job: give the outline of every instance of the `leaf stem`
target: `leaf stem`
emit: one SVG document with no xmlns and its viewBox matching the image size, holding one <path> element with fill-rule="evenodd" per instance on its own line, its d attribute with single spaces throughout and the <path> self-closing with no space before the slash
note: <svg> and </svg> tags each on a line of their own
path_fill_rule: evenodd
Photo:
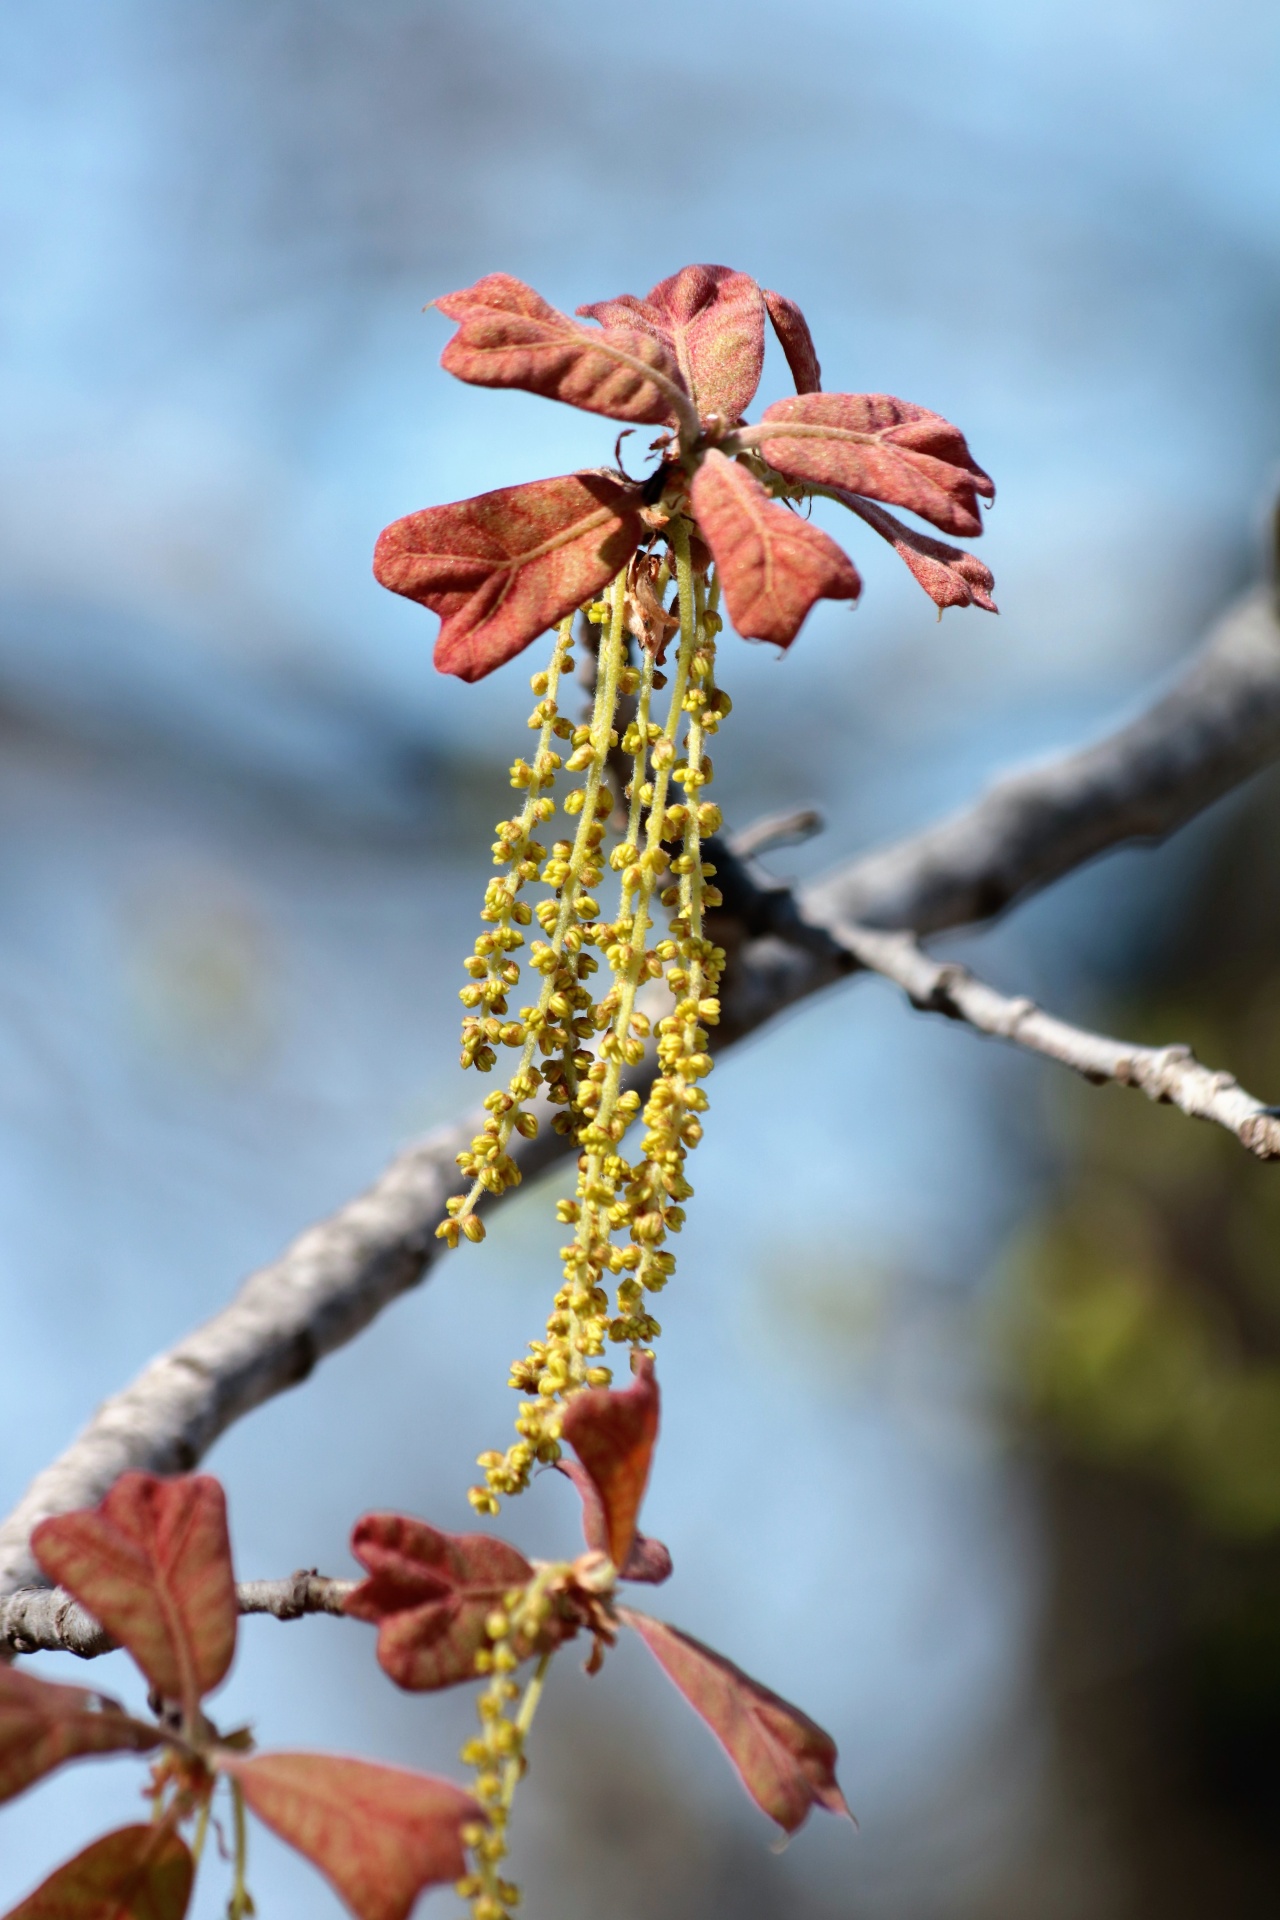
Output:
<svg viewBox="0 0 1280 1920">
<path fill-rule="evenodd" d="M 523 1749 L 543 1694 L 546 1678 L 554 1652 L 548 1651 L 541 1655 L 534 1672 L 526 1685 L 514 1723 L 519 1742 L 517 1752 L 508 1760 L 504 1769 L 503 1788 L 500 1804 L 505 1812 L 510 1812 L 517 1786 L 524 1770 Z"/>
<path fill-rule="evenodd" d="M 234 1870 L 233 1888 L 228 1906 L 228 1920 L 246 1920 L 255 1913 L 254 1903 L 246 1885 L 247 1863 L 247 1829 L 243 1794 L 238 1782 L 232 1780 L 231 1787 L 233 1804 Z"/>
<path fill-rule="evenodd" d="M 850 444 L 876 446 L 883 444 L 879 435 L 841 426 L 781 419 L 735 428 L 718 442 L 719 450 L 730 456 L 736 452 L 760 446 L 766 442 L 787 439 L 819 439 Z"/>
<path fill-rule="evenodd" d="M 195 1833 L 192 1841 L 191 1848 L 194 1864 L 199 1867 L 211 1818 L 212 1793 L 208 1793 L 200 1805 Z"/>
</svg>

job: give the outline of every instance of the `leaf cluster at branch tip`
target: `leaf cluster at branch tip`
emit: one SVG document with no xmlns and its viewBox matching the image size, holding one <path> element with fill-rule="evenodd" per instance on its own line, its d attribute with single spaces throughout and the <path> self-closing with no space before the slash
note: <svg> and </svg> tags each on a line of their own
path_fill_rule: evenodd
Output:
<svg viewBox="0 0 1280 1920">
<path fill-rule="evenodd" d="M 238 1611 L 223 1488 L 209 1476 L 162 1477 L 130 1471 L 119 1478 L 97 1508 L 47 1518 L 33 1532 L 32 1549 L 45 1574 L 62 1584 L 128 1651 L 150 1684 L 158 1719 L 145 1722 L 86 1690 L 52 1684 L 0 1664 L 0 1799 L 10 1798 L 68 1760 L 112 1751 L 161 1752 L 151 1769 L 152 1822 L 107 1834 L 60 1867 L 8 1916 L 8 1920 L 181 1920 L 188 1908 L 201 1841 L 219 1782 L 229 1782 L 236 1816 L 235 1880 L 229 1912 L 237 1920 L 254 1912 L 247 1885 L 243 1810 L 246 1806 L 322 1871 L 359 1920 L 405 1920 L 423 1887 L 457 1879 L 466 1867 L 461 1830 L 484 1817 L 476 1799 L 455 1784 L 426 1775 L 325 1753 L 254 1753 L 247 1730 L 222 1735 L 205 1714 L 204 1702 L 225 1678 L 234 1657 Z M 198 1839 L 190 1846 L 180 1830 L 194 1821 Z"/>
<path fill-rule="evenodd" d="M 858 599 L 860 575 L 833 540 L 801 524 L 784 504 L 824 493 L 850 507 L 896 548 L 935 604 L 994 607 L 986 568 L 973 575 L 962 555 L 924 550 L 930 539 L 861 509 L 864 499 L 905 508 L 947 533 L 973 537 L 983 530 L 977 502 L 995 493 L 957 428 L 925 408 L 883 394 L 824 393 L 811 332 L 797 303 L 724 266 L 693 265 L 657 284 L 644 299 L 628 294 L 577 308 L 590 325 L 559 312 L 517 278 L 499 272 L 433 302 L 458 328 L 441 356 L 444 368 L 468 384 L 522 389 L 627 423 L 661 425 L 657 465 L 645 482 L 603 469 L 527 484 L 411 514 L 387 527 L 377 542 L 373 570 L 382 584 L 442 615 L 435 657 L 439 670 L 473 681 L 494 670 L 596 593 L 678 513 L 688 513 L 717 564 L 730 617 L 742 637 L 788 647 L 817 599 Z M 755 428 L 743 423 L 762 376 L 766 314 L 781 343 L 797 392 L 767 408 Z"/>
</svg>

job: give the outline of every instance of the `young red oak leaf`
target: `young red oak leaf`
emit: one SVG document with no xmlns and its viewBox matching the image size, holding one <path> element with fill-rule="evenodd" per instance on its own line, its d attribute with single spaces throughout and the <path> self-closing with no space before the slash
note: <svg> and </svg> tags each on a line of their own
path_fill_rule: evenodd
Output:
<svg viewBox="0 0 1280 1920">
<path fill-rule="evenodd" d="M 520 388 L 616 419 L 659 425 L 689 406 L 679 367 L 666 345 L 651 330 L 625 323 L 600 330 L 583 326 L 552 307 L 529 286 L 508 274 L 487 275 L 467 289 L 440 297 L 432 304 L 460 326 L 442 354 L 441 365 L 461 380 L 482 386 Z"/>
<path fill-rule="evenodd" d="M 837 490 L 841 501 L 892 545 L 924 590 L 939 607 L 976 605 L 997 614 L 998 610 L 992 596 L 995 581 L 989 568 L 975 555 L 909 527 L 883 509 L 853 495 Z"/>
<path fill-rule="evenodd" d="M 674 1684 L 722 1742 L 752 1799 L 789 1834 L 800 1828 L 814 1804 L 839 1815 L 850 1813 L 835 1776 L 837 1754 L 833 1740 L 808 1716 L 741 1671 L 733 1663 L 673 1627 L 626 1608 L 618 1608 L 618 1618 L 638 1633 Z"/>
<path fill-rule="evenodd" d="M 328 1754 L 279 1752 L 246 1758 L 221 1754 L 217 1765 L 237 1783 L 252 1811 L 283 1840 L 307 1857 L 327 1878 L 358 1920 L 405 1920 L 422 1888 L 457 1880 L 466 1870 L 461 1828 L 486 1817 L 478 1801 L 448 1780 L 411 1771 Z"/>
<path fill-rule="evenodd" d="M 744 468 L 713 448 L 706 455 L 690 483 L 693 509 L 719 569 L 725 601 L 734 627 L 741 636 L 788 646 L 814 603 L 821 598 L 856 600 L 862 583 L 851 561 L 828 535 L 770 499 L 763 486 Z"/>
<path fill-rule="evenodd" d="M 670 349 L 703 421 L 716 414 L 729 424 L 738 421 L 756 393 L 763 364 L 764 308 L 760 289 L 750 276 L 719 265 L 691 265 L 656 285 L 643 301 L 631 295 L 579 307 L 577 313 L 597 319 L 607 328 L 639 326 Z"/>
<path fill-rule="evenodd" d="M 826 535 L 779 507 L 739 458 L 753 450 L 794 486 L 778 493 L 830 492 L 905 506 L 948 534 L 980 534 L 979 499 L 995 495 L 960 431 L 933 412 L 883 394 L 824 394 L 813 337 L 796 302 L 727 267 L 697 263 L 660 282 L 642 299 L 629 294 L 577 308 L 599 328 L 579 325 L 513 276 L 495 273 L 434 303 L 459 324 L 442 358 L 445 367 L 475 384 L 523 386 L 613 417 L 677 426 L 679 446 L 664 434 L 652 443 L 659 460 L 643 481 L 631 482 L 614 470 L 585 471 L 409 515 L 383 530 L 373 565 L 379 582 L 441 614 L 435 666 L 469 681 L 480 679 L 601 591 L 643 543 L 651 547 L 675 517 L 693 513 L 687 532 L 696 568 L 711 549 L 731 619 L 742 636 L 788 646 L 817 598 L 857 599 L 862 584 L 852 563 Z M 891 542 L 936 604 L 993 606 L 990 574 L 980 563 L 924 536 L 863 514 Z M 797 396 L 771 405 L 756 426 L 741 423 L 761 377 L 765 312 L 785 352 Z M 654 638 L 632 592 L 628 623 L 646 645 Z"/>
<path fill-rule="evenodd" d="M 204 1475 L 169 1479 L 131 1471 L 117 1481 L 97 1509 L 69 1513 L 41 1522 L 32 1535 L 32 1550 L 45 1573 L 72 1593 L 131 1654 L 149 1681 L 166 1698 L 181 1702 L 188 1716 L 227 1673 L 234 1654 L 238 1614 L 223 1491 L 217 1480 Z"/>
<path fill-rule="evenodd" d="M 0 1802 L 9 1799 L 64 1762 L 74 1757 L 119 1751 L 145 1752 L 157 1745 L 157 1730 L 133 1719 L 89 1690 L 48 1682 L 0 1664 Z"/>
<path fill-rule="evenodd" d="M 584 1539 L 592 1551 L 609 1555 L 608 1522 L 603 1501 L 595 1483 L 582 1465 L 577 1461 L 562 1459 L 556 1463 L 558 1470 L 571 1480 L 582 1501 Z M 670 1552 L 662 1542 L 636 1530 L 625 1564 L 619 1569 L 620 1577 L 630 1582 L 660 1584 L 670 1577 L 673 1567 Z"/>
<path fill-rule="evenodd" d="M 973 537 L 983 532 L 977 497 L 994 498 L 994 485 L 973 460 L 963 434 L 938 415 L 890 396 L 871 394 L 805 393 L 769 406 L 752 434 L 769 464 L 791 479 L 842 489 L 908 509 L 948 533 Z"/>
<path fill-rule="evenodd" d="M 584 472 L 494 491 L 467 500 L 411 514 L 387 527 L 376 542 L 373 571 L 380 583 L 443 616 L 434 656 L 436 668 L 473 683 L 518 653 L 535 638 L 600 590 L 624 565 L 644 535 L 642 490 L 600 470 Z"/>
<path fill-rule="evenodd" d="M 370 1575 L 346 1598 L 344 1612 L 379 1627 L 377 1657 L 388 1677 L 407 1690 L 435 1690 L 475 1678 L 475 1654 L 487 1644 L 485 1621 L 510 1589 L 528 1584 L 534 1568 L 515 1548 L 489 1535 L 449 1535 L 407 1515 L 373 1512 L 360 1518 L 352 1532 L 351 1550 Z"/>
<path fill-rule="evenodd" d="M 763 298 L 775 333 L 784 351 L 798 394 L 821 391 L 821 370 L 808 324 L 798 305 L 785 296 L 765 288 Z"/>
<path fill-rule="evenodd" d="M 604 1517 L 604 1548 L 620 1573 L 627 1565 L 636 1536 L 636 1522 L 646 1487 L 659 1424 L 660 1398 L 652 1356 L 637 1351 L 631 1358 L 636 1377 L 629 1389 L 590 1388 L 571 1397 L 562 1419 L 561 1438 L 574 1448 L 599 1499 Z"/>
<path fill-rule="evenodd" d="M 106 1834 L 64 1864 L 6 1916 L 6 1920 L 182 1920 L 189 1905 L 195 1865 L 185 1841 L 166 1824 L 132 1825 Z"/>
</svg>

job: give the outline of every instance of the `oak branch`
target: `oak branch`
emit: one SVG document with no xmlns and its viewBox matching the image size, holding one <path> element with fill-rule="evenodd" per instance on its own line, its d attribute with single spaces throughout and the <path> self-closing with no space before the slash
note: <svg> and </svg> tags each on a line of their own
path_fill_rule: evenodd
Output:
<svg viewBox="0 0 1280 1920">
<path fill-rule="evenodd" d="M 805 819 L 769 823 L 714 851 L 724 903 L 711 930 L 729 953 L 716 1046 L 729 1046 L 801 999 L 862 969 L 895 980 L 915 1005 L 1059 1061 L 1095 1081 L 1117 1081 L 1226 1127 L 1258 1156 L 1280 1158 L 1280 1123 L 1264 1104 L 1175 1045 L 1150 1049 L 1086 1032 L 983 985 L 965 970 L 928 956 L 918 938 L 986 920 L 1121 843 L 1161 840 L 1280 755 L 1280 624 L 1273 599 L 1260 589 L 1228 612 L 1169 690 L 1135 720 L 1088 747 L 1005 776 L 970 807 L 908 839 L 853 860 L 798 892 L 772 883 L 753 858 L 772 837 L 813 824 Z M 367 1191 L 303 1234 L 274 1262 L 251 1275 L 224 1310 L 146 1366 L 132 1383 L 106 1401 L 64 1453 L 38 1475 L 0 1530 L 0 1650 L 55 1646 L 97 1652 L 102 1635 L 40 1584 L 28 1543 L 34 1524 L 48 1515 L 95 1503 L 124 1470 L 188 1471 L 235 1421 L 306 1376 L 321 1358 L 352 1339 L 397 1297 L 423 1280 L 444 1250 L 434 1233 L 458 1180 L 454 1156 L 468 1144 L 482 1116 L 471 1115 L 402 1151 Z M 515 1149 L 524 1178 L 533 1177 L 570 1150 L 546 1125 Z"/>
</svg>

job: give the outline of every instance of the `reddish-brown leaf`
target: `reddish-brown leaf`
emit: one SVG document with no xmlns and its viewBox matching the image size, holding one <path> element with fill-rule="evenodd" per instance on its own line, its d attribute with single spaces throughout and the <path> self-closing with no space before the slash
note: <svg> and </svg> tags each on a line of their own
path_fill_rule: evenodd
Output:
<svg viewBox="0 0 1280 1920">
<path fill-rule="evenodd" d="M 721 266 L 691 265 L 656 285 L 644 300 L 630 295 L 577 308 L 578 313 L 598 319 L 605 327 L 637 326 L 665 345 L 674 356 L 702 419 L 716 413 L 729 423 L 738 421 L 756 393 L 762 368 L 764 308 L 760 289 L 750 276 Z"/>
<path fill-rule="evenodd" d="M 0 1802 L 9 1799 L 64 1762 L 74 1757 L 119 1751 L 145 1752 L 157 1745 L 157 1730 L 133 1719 L 92 1691 L 45 1681 L 5 1665 L 0 1665 Z"/>
<path fill-rule="evenodd" d="M 636 1351 L 631 1358 L 636 1378 L 628 1389 L 591 1388 L 572 1396 L 563 1415 L 561 1435 L 575 1450 L 599 1498 L 604 1515 L 604 1539 L 600 1543 L 620 1572 L 627 1564 L 636 1535 L 636 1522 L 646 1487 L 659 1424 L 660 1398 L 652 1357 Z"/>
<path fill-rule="evenodd" d="M 474 1678 L 476 1653 L 486 1644 L 485 1621 L 490 1612 L 500 1607 L 506 1591 L 526 1585 L 534 1571 L 517 1549 L 487 1534 L 450 1535 L 414 1518 L 392 1512 L 363 1515 L 352 1531 L 352 1551 L 371 1576 L 357 1587 L 344 1603 L 346 1613 L 379 1626 L 378 1659 L 384 1670 L 401 1688 L 430 1691 Z"/>
<path fill-rule="evenodd" d="M 808 324 L 799 306 L 787 297 L 765 288 L 763 296 L 775 333 L 782 347 L 799 394 L 818 392 L 821 388 L 821 370 Z"/>
<path fill-rule="evenodd" d="M 551 306 L 531 288 L 508 274 L 489 274 L 467 289 L 440 297 L 433 303 L 460 326 L 441 357 L 444 368 L 466 382 L 483 386 L 522 388 L 612 418 L 641 423 L 660 424 L 678 412 L 685 385 L 672 353 L 651 331 L 631 323 L 599 329 L 583 326 Z"/>
<path fill-rule="evenodd" d="M 608 1525 L 604 1504 L 595 1483 L 582 1465 L 574 1460 L 562 1459 L 556 1463 L 559 1470 L 570 1479 L 578 1492 L 583 1506 L 583 1531 L 588 1547 L 593 1551 L 609 1555 Z M 620 1570 L 620 1577 L 630 1582 L 660 1584 L 670 1577 L 673 1567 L 671 1555 L 664 1543 L 636 1530 L 625 1564 Z"/>
<path fill-rule="evenodd" d="M 982 532 L 977 497 L 994 498 L 994 485 L 973 460 L 962 433 L 938 415 L 890 396 L 871 394 L 806 393 L 768 406 L 755 433 L 767 462 L 790 478 L 838 488 L 909 509 L 948 533 L 974 537 Z"/>
<path fill-rule="evenodd" d="M 770 499 L 762 485 L 741 466 L 714 449 L 706 454 L 691 483 L 691 500 L 697 520 L 717 563 L 729 616 L 740 636 L 789 645 L 813 604 L 820 598 L 856 600 L 861 590 L 860 576 L 846 554 L 823 532 Z"/>
<path fill-rule="evenodd" d="M 971 552 L 943 542 L 907 526 L 882 508 L 838 489 L 840 500 L 891 544 L 925 591 L 939 607 L 976 605 L 997 614 L 998 609 L 992 597 L 994 578 L 989 568 Z"/>
<path fill-rule="evenodd" d="M 69 1590 L 130 1653 L 157 1691 L 193 1713 L 200 1699 L 223 1680 L 234 1655 L 238 1613 L 222 1487 L 208 1475 L 168 1479 L 131 1471 L 117 1481 L 97 1509 L 69 1513 L 41 1522 L 32 1535 L 32 1551 L 46 1574 Z"/>
<path fill-rule="evenodd" d="M 835 1776 L 837 1754 L 833 1740 L 808 1716 L 741 1671 L 734 1664 L 677 1629 L 629 1609 L 618 1608 L 618 1618 L 638 1632 L 664 1671 L 723 1744 L 753 1800 L 788 1833 L 800 1828 L 814 1804 L 839 1815 L 850 1813 Z"/>
<path fill-rule="evenodd" d="M 398 1768 L 327 1754 L 280 1752 L 245 1758 L 228 1754 L 219 1757 L 218 1766 L 239 1785 L 250 1808 L 277 1835 L 308 1858 L 322 1872 L 359 1920 L 405 1920 L 422 1888 L 457 1880 L 467 1868 L 460 1830 L 468 1823 L 485 1819 L 482 1807 L 471 1795 L 447 1780 Z"/>
<path fill-rule="evenodd" d="M 167 1825 L 133 1825 L 104 1835 L 62 1866 L 6 1916 L 6 1920 L 182 1920 L 188 1907 L 194 1874 L 193 1858 L 183 1839 Z"/>
<path fill-rule="evenodd" d="M 586 472 L 493 491 L 464 501 L 411 514 L 387 527 L 378 539 L 373 570 L 381 584 L 422 604 L 443 617 L 433 659 L 438 669 L 473 683 L 493 671 L 602 588 L 624 565 L 645 533 L 642 490 L 606 472 Z"/>
</svg>

